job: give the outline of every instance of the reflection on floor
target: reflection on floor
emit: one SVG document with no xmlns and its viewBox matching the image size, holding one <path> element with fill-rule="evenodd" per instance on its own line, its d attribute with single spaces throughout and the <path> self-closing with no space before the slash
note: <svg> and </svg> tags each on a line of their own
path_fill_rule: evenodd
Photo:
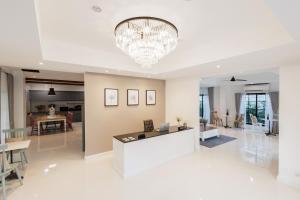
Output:
<svg viewBox="0 0 300 200">
<path fill-rule="evenodd" d="M 70 199 L 74 200 L 95 199 L 115 200 L 119 199 L 124 200 L 180 200 L 184 199 L 191 200 L 218 200 L 223 199 L 250 200 L 286 200 L 300 200 L 300 191 L 289 187 L 276 181 L 278 149 L 278 137 L 267 137 L 263 134 L 252 130 L 246 131 L 234 129 L 221 129 L 221 134 L 238 138 L 238 139 L 210 149 L 202 146 L 199 151 L 193 154 L 173 160 L 161 166 L 125 180 L 121 179 L 117 173 L 112 169 L 110 157 L 96 160 L 85 161 L 80 149 L 81 137 L 79 126 L 72 132 L 68 132 L 67 135 L 59 134 L 32 138 L 33 142 L 30 151 L 30 163 L 25 172 L 24 186 L 16 187 L 9 192 L 9 199 L 18 200 L 31 200 L 35 199 L 48 200 L 63 200 Z"/>
</svg>

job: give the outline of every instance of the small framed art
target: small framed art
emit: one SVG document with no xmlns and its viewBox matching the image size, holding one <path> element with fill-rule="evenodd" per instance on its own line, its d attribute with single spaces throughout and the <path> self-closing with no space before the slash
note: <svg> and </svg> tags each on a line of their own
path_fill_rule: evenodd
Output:
<svg viewBox="0 0 300 200">
<path fill-rule="evenodd" d="M 118 89 L 109 88 L 105 88 L 104 91 L 104 105 L 107 106 L 118 106 Z"/>
<path fill-rule="evenodd" d="M 156 103 L 156 90 L 146 90 L 146 105 L 155 105 Z"/>
<path fill-rule="evenodd" d="M 139 90 L 137 89 L 128 89 L 127 92 L 127 105 L 130 106 L 134 106 L 139 105 Z"/>
</svg>

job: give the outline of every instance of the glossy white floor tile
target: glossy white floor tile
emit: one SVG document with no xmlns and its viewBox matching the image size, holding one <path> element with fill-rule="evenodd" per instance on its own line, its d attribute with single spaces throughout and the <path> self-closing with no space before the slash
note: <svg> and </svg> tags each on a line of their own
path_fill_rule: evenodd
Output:
<svg viewBox="0 0 300 200">
<path fill-rule="evenodd" d="M 85 161 L 80 149 L 81 141 L 80 128 L 66 134 L 60 134 L 52 135 L 32 138 L 33 142 L 30 151 L 30 163 L 25 172 L 24 186 L 19 186 L 15 183 L 10 183 L 9 200 L 31 200 L 35 199 L 46 200 L 64 200 L 68 199 L 77 200 L 89 199 L 120 200 L 183 200 L 218 200 L 222 199 L 243 200 L 300 200 L 300 190 L 291 188 L 276 181 L 278 149 L 278 137 L 267 137 L 263 134 L 255 131 L 246 131 L 230 129 L 221 129 L 222 134 L 235 137 L 239 139 L 211 149 L 202 146 L 198 152 L 171 161 L 154 169 L 145 172 L 137 176 L 124 180 L 112 169 L 110 157 L 96 160 Z"/>
</svg>

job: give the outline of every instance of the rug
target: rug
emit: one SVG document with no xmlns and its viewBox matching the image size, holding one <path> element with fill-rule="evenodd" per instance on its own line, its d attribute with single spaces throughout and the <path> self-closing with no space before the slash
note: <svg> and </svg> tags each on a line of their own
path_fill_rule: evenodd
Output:
<svg viewBox="0 0 300 200">
<path fill-rule="evenodd" d="M 220 137 L 214 137 L 204 140 L 206 141 L 201 141 L 200 139 L 200 145 L 210 148 L 212 148 L 229 142 L 238 139 L 236 138 L 223 135 L 218 136 Z"/>
</svg>

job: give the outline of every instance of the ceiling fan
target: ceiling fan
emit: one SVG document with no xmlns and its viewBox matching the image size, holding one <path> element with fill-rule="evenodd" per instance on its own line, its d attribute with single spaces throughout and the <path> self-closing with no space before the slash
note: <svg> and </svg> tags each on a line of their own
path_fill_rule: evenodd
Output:
<svg viewBox="0 0 300 200">
<path fill-rule="evenodd" d="M 238 79 L 234 77 L 236 76 L 231 76 L 233 77 L 229 80 L 227 81 L 233 82 L 242 81 L 246 81 L 248 80 L 242 79 Z"/>
</svg>

